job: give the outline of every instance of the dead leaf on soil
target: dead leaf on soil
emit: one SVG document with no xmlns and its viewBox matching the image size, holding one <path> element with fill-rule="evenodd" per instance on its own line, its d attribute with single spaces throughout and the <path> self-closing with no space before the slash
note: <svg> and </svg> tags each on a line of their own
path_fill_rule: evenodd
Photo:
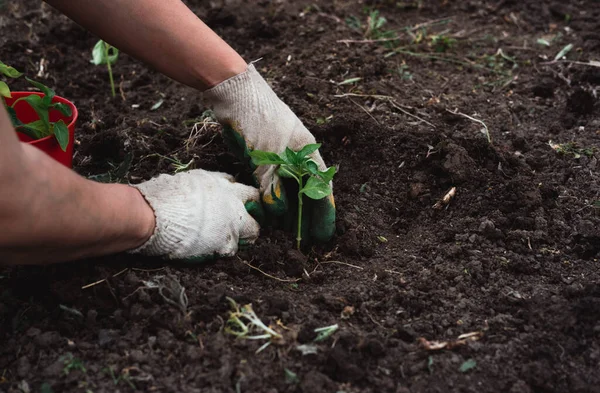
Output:
<svg viewBox="0 0 600 393">
<path fill-rule="evenodd" d="M 440 209 L 444 206 L 448 205 L 451 200 L 456 194 L 456 187 L 452 187 L 444 197 L 433 205 L 434 210 L 435 209 Z"/>
<path fill-rule="evenodd" d="M 483 337 L 483 331 L 479 331 L 477 332 L 472 332 L 460 335 L 457 340 L 449 341 L 429 341 L 423 337 L 418 339 L 419 344 L 426 350 L 431 351 L 446 349 L 450 350 L 459 346 L 465 345 L 468 341 L 477 341 Z"/>
</svg>

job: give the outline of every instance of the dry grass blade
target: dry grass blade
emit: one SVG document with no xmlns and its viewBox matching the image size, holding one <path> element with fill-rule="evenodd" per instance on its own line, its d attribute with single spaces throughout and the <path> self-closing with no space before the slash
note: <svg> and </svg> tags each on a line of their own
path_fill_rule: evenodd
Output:
<svg viewBox="0 0 600 393">
<path fill-rule="evenodd" d="M 482 338 L 484 334 L 481 330 L 477 332 L 472 332 L 461 335 L 456 340 L 448 341 L 429 341 L 423 337 L 418 339 L 419 344 L 426 350 L 431 351 L 446 349 L 450 350 L 459 346 L 465 345 L 468 341 L 476 341 Z"/>
<path fill-rule="evenodd" d="M 102 283 L 106 281 L 106 279 L 102 279 L 95 282 L 82 286 L 81 289 L 87 289 L 94 286 Z M 118 276 L 126 272 L 129 268 L 125 268 L 112 276 L 113 278 Z"/>
<path fill-rule="evenodd" d="M 381 95 L 360 94 L 354 93 L 346 93 L 344 94 L 334 95 L 334 97 L 339 98 L 357 97 L 370 98 L 377 99 L 389 102 L 392 106 L 401 112 L 408 116 L 416 119 L 430 126 L 435 129 L 437 127 L 430 122 L 420 117 L 409 112 L 404 109 L 396 102 L 395 98 L 391 96 Z M 380 124 L 367 110 L 352 100 L 349 100 L 360 107 L 379 124 Z"/>
<path fill-rule="evenodd" d="M 291 279 L 282 279 L 269 274 L 263 271 L 259 268 L 252 265 L 248 262 L 243 260 L 239 257 L 237 257 L 240 262 L 249 267 L 272 279 L 282 282 L 292 283 L 297 282 L 301 280 L 301 278 Z"/>
<path fill-rule="evenodd" d="M 484 128 L 482 131 L 490 144 L 492 143 L 491 136 L 489 132 L 489 130 L 486 124 L 481 120 L 477 119 L 473 117 L 460 112 L 458 112 L 457 108 L 455 111 L 451 111 L 447 109 L 446 110 L 446 111 L 452 114 L 461 116 L 478 123 L 482 125 Z"/>
<path fill-rule="evenodd" d="M 323 264 L 327 264 L 331 263 L 335 264 L 339 264 L 351 267 L 359 270 L 363 270 L 365 268 L 348 263 L 340 261 L 323 261 L 318 263 Z"/>
</svg>

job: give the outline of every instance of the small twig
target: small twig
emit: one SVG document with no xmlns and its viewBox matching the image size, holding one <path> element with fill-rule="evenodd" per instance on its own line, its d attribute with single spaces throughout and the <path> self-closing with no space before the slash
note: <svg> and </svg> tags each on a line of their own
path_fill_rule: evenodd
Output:
<svg viewBox="0 0 600 393">
<path fill-rule="evenodd" d="M 472 121 L 476 122 L 480 124 L 484 127 L 486 136 L 488 141 L 488 143 L 492 144 L 491 137 L 488 127 L 487 126 L 484 122 L 480 120 L 460 112 L 456 109 L 453 111 L 446 109 L 446 111 L 452 114 L 462 116 Z"/>
<path fill-rule="evenodd" d="M 350 101 L 361 109 L 370 117 L 379 125 L 381 125 L 377 119 L 365 108 L 359 104 L 357 103 L 353 100 L 349 98 L 349 102 Z"/>
<path fill-rule="evenodd" d="M 123 87 L 124 80 L 122 76 L 119 86 L 119 89 L 120 95 L 122 99 L 122 101 L 126 102 L 126 98 Z"/>
<path fill-rule="evenodd" d="M 400 107 L 394 100 L 391 100 L 389 101 L 392 106 L 408 116 L 416 119 L 427 124 L 433 128 L 434 128 L 435 130 L 436 126 L 426 120 L 425 120 L 418 116 L 412 114 Z"/>
<path fill-rule="evenodd" d="M 575 61 L 571 60 L 554 60 L 554 61 L 539 63 L 542 65 L 551 65 L 559 63 L 564 63 L 571 64 L 588 66 L 600 68 L 600 61 L 592 60 L 588 62 Z"/>
<path fill-rule="evenodd" d="M 396 37 L 392 38 L 385 38 L 375 39 L 353 40 L 348 39 L 340 40 L 335 41 L 338 43 L 342 43 L 347 45 L 352 44 L 369 44 L 374 43 L 385 42 L 396 41 L 400 39 L 400 37 Z"/>
<path fill-rule="evenodd" d="M 372 98 L 384 100 L 392 100 L 395 98 L 391 96 L 379 95 L 364 94 L 350 93 L 345 93 L 343 94 L 335 95 L 333 96 L 337 98 L 352 97 L 357 97 Z"/>
<path fill-rule="evenodd" d="M 165 269 L 165 267 L 160 267 L 162 268 L 153 269 L 149 269 L 131 268 L 131 269 L 135 271 L 148 272 L 152 272 L 161 271 Z"/>
<path fill-rule="evenodd" d="M 323 261 L 318 263 L 322 264 L 326 264 L 331 263 L 344 265 L 355 268 L 356 269 L 362 270 L 365 268 L 355 265 L 340 261 Z"/>
<path fill-rule="evenodd" d="M 94 286 L 104 282 L 106 281 L 106 278 L 105 278 L 92 283 L 81 287 L 81 289 L 86 289 Z M 126 268 L 121 271 L 117 273 L 112 276 L 113 278 L 118 276 L 127 271 L 130 268 Z"/>
<path fill-rule="evenodd" d="M 389 102 L 392 106 L 408 116 L 416 119 L 427 124 L 435 129 L 436 126 L 424 119 L 418 116 L 414 115 L 402 108 L 400 106 L 395 100 L 393 96 L 379 95 L 358 94 L 354 93 L 344 93 L 346 94 L 335 95 L 333 96 L 337 98 L 356 97 L 370 98 L 382 100 Z M 380 123 L 377 120 L 373 118 L 378 124 Z M 362 106 L 361 109 L 366 110 Z M 350 100 L 357 105 L 354 101 Z M 369 115 L 371 114 L 367 112 Z"/>
<path fill-rule="evenodd" d="M 384 269 L 384 272 L 391 273 L 391 274 L 395 274 L 402 275 L 402 273 L 400 272 L 388 269 Z"/>
<path fill-rule="evenodd" d="M 237 257 L 241 263 L 242 263 L 253 269 L 270 278 L 281 282 L 297 282 L 301 280 L 301 278 L 291 279 L 282 279 L 269 274 L 263 271 L 259 268 L 254 266 L 238 257 Z"/>
<path fill-rule="evenodd" d="M 414 31 L 427 26 L 434 24 L 441 23 L 439 22 L 451 21 L 453 17 L 446 17 L 444 18 L 434 19 L 429 21 L 417 24 L 410 28 L 408 31 Z"/>
</svg>

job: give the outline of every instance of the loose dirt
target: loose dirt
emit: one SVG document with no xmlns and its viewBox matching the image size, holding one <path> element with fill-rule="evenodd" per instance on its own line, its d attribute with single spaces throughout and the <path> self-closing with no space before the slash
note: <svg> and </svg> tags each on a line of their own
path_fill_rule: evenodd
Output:
<svg viewBox="0 0 600 393">
<path fill-rule="evenodd" d="M 232 258 L 201 265 L 176 265 L 126 254 L 46 267 L 1 268 L 0 273 L 0 391 L 5 392 L 337 392 L 600 392 L 600 292 L 598 269 L 600 242 L 598 151 L 600 139 L 600 68 L 567 62 L 548 63 L 568 44 L 574 44 L 566 58 L 578 61 L 600 60 L 600 8 L 597 1 L 339 1 L 230 1 L 188 1 L 191 8 L 248 60 L 263 59 L 256 66 L 323 144 L 322 153 L 328 164 L 340 165 L 334 188 L 338 211 L 337 235 L 329 244 L 305 250 L 306 258 L 291 252 L 294 235 L 265 227 L 259 241 Z M 171 158 L 195 168 L 226 171 L 247 182 L 248 171 L 226 148 L 217 126 L 206 120 L 199 93 L 174 82 L 123 54 L 114 68 L 120 95 L 112 100 L 106 70 L 89 64 L 90 52 L 97 39 L 43 3 L 25 0 L 5 4 L 0 19 L 2 60 L 34 75 L 42 58 L 48 61 L 47 75 L 39 78 L 79 107 L 75 171 L 98 180 L 135 183 L 175 169 Z M 285 334 L 285 340 L 255 354 L 262 342 L 237 340 L 223 332 L 230 309 L 226 296 L 253 306 L 259 317 Z M 377 9 L 388 22 L 380 28 L 399 32 L 399 42 L 338 42 L 364 40 L 365 8 Z M 176 307 L 148 284 L 169 276 L 186 289 L 187 309 Z M 335 324 L 340 328 L 326 340 L 314 343 L 314 329 Z M 431 207 L 454 186 L 457 194 L 439 210 Z M 555 151 L 549 144 L 575 143 L 568 154 Z M 492 141 L 488 144 L 482 124 L 463 115 L 485 122 Z M 362 78 L 355 83 L 339 84 L 351 78 Z M 436 351 L 435 341 L 449 343 Z M 21 80 L 13 88 L 27 87 Z"/>
</svg>

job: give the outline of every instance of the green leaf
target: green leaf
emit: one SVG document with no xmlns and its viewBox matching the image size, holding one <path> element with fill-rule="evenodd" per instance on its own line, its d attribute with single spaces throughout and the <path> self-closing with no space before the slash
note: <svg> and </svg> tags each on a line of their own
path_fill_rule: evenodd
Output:
<svg viewBox="0 0 600 393">
<path fill-rule="evenodd" d="M 17 129 L 17 131 L 21 132 L 36 140 L 48 136 L 48 130 L 42 120 L 38 120 L 25 124 L 20 125 Z"/>
<path fill-rule="evenodd" d="M 108 51 L 108 61 L 111 65 L 115 64 L 118 58 L 119 52 L 119 50 L 118 49 L 114 47 L 109 45 L 108 48 L 107 53 Z"/>
<path fill-rule="evenodd" d="M 298 165 L 300 160 L 300 158 L 298 154 L 288 147 L 287 146 L 284 153 L 281 158 L 285 157 L 286 161 L 290 164 L 294 165 Z"/>
<path fill-rule="evenodd" d="M 312 199 L 317 199 L 315 200 L 321 199 L 331 194 L 332 190 L 330 186 L 325 182 L 319 178 L 314 177 L 310 177 L 300 192 Z"/>
<path fill-rule="evenodd" d="M 54 90 L 39 82 L 32 80 L 27 77 L 25 77 L 26 80 L 35 87 L 41 91 L 44 95 L 44 102 L 46 106 L 50 106 L 52 99 L 55 95 L 55 94 Z"/>
<path fill-rule="evenodd" d="M 295 170 L 294 165 L 282 164 L 278 170 L 278 175 L 285 178 L 295 178 L 298 182 L 299 175 Z"/>
<path fill-rule="evenodd" d="M 25 101 L 33 108 L 40 118 L 40 119 L 44 124 L 48 131 L 50 127 L 49 122 L 49 117 L 48 108 L 41 96 L 35 95 L 30 95 L 23 98 L 24 102 Z"/>
<path fill-rule="evenodd" d="M 253 163 L 258 166 L 261 165 L 277 165 L 287 163 L 279 155 L 275 153 L 258 150 L 254 150 L 249 153 Z"/>
<path fill-rule="evenodd" d="M 537 44 L 547 46 L 548 46 L 549 48 L 550 44 L 546 39 L 542 38 L 538 38 L 536 42 Z"/>
<path fill-rule="evenodd" d="M 305 164 L 305 166 L 308 172 L 313 175 L 318 176 L 319 176 L 319 171 L 318 164 L 312 160 L 308 160 Z"/>
<path fill-rule="evenodd" d="M 0 96 L 6 97 L 8 98 L 12 98 L 10 89 L 8 85 L 5 82 L 1 81 L 0 82 Z"/>
<path fill-rule="evenodd" d="M 66 152 L 67 147 L 69 142 L 69 131 L 66 125 L 63 120 L 59 120 L 59 121 L 55 123 L 53 128 L 55 137 L 59 144 L 62 150 Z"/>
<path fill-rule="evenodd" d="M 350 78 L 338 83 L 338 85 L 346 85 L 355 83 L 363 79 L 360 77 L 356 77 L 354 78 Z"/>
<path fill-rule="evenodd" d="M 153 105 L 150 109 L 152 111 L 157 110 L 163 104 L 164 100 L 161 98 L 154 104 Z"/>
<path fill-rule="evenodd" d="M 70 108 L 68 105 L 61 103 L 56 103 L 51 106 L 51 107 L 57 110 L 62 114 L 65 116 L 70 117 L 72 114 L 71 106 Z"/>
<path fill-rule="evenodd" d="M 319 171 L 319 174 L 324 181 L 328 183 L 329 182 L 332 180 L 337 171 L 336 167 L 332 166 L 333 167 L 329 167 L 326 171 Z"/>
<path fill-rule="evenodd" d="M 574 44 L 568 44 L 555 56 L 554 61 L 556 61 L 562 58 L 572 50 L 574 46 L 572 45 Z"/>
<path fill-rule="evenodd" d="M 100 65 L 105 64 L 105 53 L 104 42 L 105 41 L 99 40 L 95 45 L 92 51 L 92 58 L 91 62 L 95 65 Z"/>
<path fill-rule="evenodd" d="M 300 382 L 300 380 L 297 375 L 297 374 L 286 368 L 284 369 L 285 375 L 285 379 L 287 384 L 296 384 Z"/>
<path fill-rule="evenodd" d="M 12 78 L 16 78 L 21 77 L 22 73 L 12 67 L 7 65 L 4 63 L 0 61 L 0 73 L 1 73 L 6 76 Z"/>
<path fill-rule="evenodd" d="M 468 371 L 476 367 L 477 363 L 474 359 L 470 359 L 466 361 L 460 366 L 459 371 L 463 372 L 463 373 Z"/>
<path fill-rule="evenodd" d="M 321 147 L 321 144 L 317 143 L 315 144 L 309 144 L 305 146 L 299 151 L 298 150 L 297 155 L 299 158 L 303 158 L 311 154 L 317 150 Z"/>
<path fill-rule="evenodd" d="M 92 51 L 92 58 L 91 62 L 95 65 L 104 65 L 108 63 L 113 64 L 117 61 L 119 52 L 117 48 L 111 46 L 102 40 L 99 40 L 95 45 Z"/>
</svg>

